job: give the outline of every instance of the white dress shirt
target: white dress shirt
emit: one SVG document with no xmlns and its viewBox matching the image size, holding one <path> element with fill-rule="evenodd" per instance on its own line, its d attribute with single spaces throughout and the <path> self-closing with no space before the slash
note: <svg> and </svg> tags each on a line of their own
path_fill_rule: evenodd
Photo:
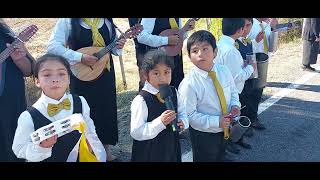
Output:
<svg viewBox="0 0 320 180">
<path fill-rule="evenodd" d="M 222 35 L 218 43 L 217 42 L 218 52 L 218 57 L 215 62 L 227 66 L 231 72 L 232 76 L 233 76 L 236 87 L 239 94 L 241 93 L 244 87 L 244 84 L 247 79 L 249 79 L 254 70 L 252 66 L 250 65 L 245 66 L 247 67 L 242 67 L 244 66 L 243 61 L 241 54 L 237 49 L 234 44 L 235 44 L 235 40 L 228 36 Z"/>
<path fill-rule="evenodd" d="M 143 30 L 137 37 L 138 42 L 149 46 L 152 47 L 158 47 L 166 45 L 168 45 L 168 37 L 164 36 L 154 35 L 152 34 L 155 24 L 156 18 L 142 18 L 141 23 L 142 26 L 143 24 Z M 179 18 L 179 22 L 178 25 L 181 30 L 182 26 L 181 18 Z M 187 35 L 187 33 L 184 34 L 184 39 L 186 39 Z"/>
<path fill-rule="evenodd" d="M 222 112 L 218 95 L 212 80 L 206 71 L 202 70 L 195 66 L 194 66 L 186 76 L 181 83 L 179 87 L 179 93 L 183 98 L 183 102 L 189 121 L 191 127 L 199 131 L 215 133 L 224 131 L 219 126 L 219 119 L 222 114 Z M 227 67 L 223 65 L 214 63 L 212 71 L 215 71 L 217 78 L 220 83 L 224 93 L 227 105 L 228 112 L 230 112 L 232 106 L 236 106 L 241 107 L 238 94 L 231 73 Z"/>
<path fill-rule="evenodd" d="M 259 32 L 261 32 L 263 30 L 260 25 L 261 23 L 255 18 L 253 18 L 253 23 L 252 28 L 249 34 L 248 33 L 248 38 L 250 38 L 252 42 L 253 50 L 254 53 L 261 52 L 263 53 L 264 51 L 264 42 L 263 38 L 258 44 L 255 39 Z M 264 30 L 267 38 L 267 42 L 269 46 L 269 37 L 271 34 L 271 26 L 267 23 L 263 21 L 262 20 L 262 24 L 264 28 Z M 269 52 L 268 53 L 269 55 Z"/>
<path fill-rule="evenodd" d="M 160 116 L 150 122 L 147 122 L 148 114 L 148 109 L 147 105 L 145 101 L 141 95 L 137 95 L 133 100 L 131 106 L 131 129 L 130 133 L 133 138 L 134 139 L 140 141 L 152 139 L 156 137 L 159 133 L 165 129 L 166 129 L 166 127 L 162 122 L 160 118 Z M 185 108 L 183 108 L 183 104 L 181 100 L 181 96 L 179 94 L 177 90 L 177 98 L 178 110 L 177 119 L 182 120 L 182 121 L 184 125 L 184 129 L 187 129 L 189 127 L 189 123 L 185 112 Z M 158 93 L 160 91 L 154 87 L 147 81 L 145 81 L 145 84 L 142 90 L 144 90 L 154 95 Z"/>
<path fill-rule="evenodd" d="M 26 159 L 28 161 L 36 162 L 44 160 L 51 157 L 52 152 L 52 148 L 43 148 L 38 145 L 34 144 L 31 139 L 30 134 L 35 131 L 33 121 L 29 111 L 25 111 L 19 116 L 18 123 L 13 142 L 12 149 L 15 154 L 18 158 Z M 67 117 L 72 115 L 73 109 L 73 99 L 71 94 L 66 94 L 58 101 L 51 98 L 42 93 L 41 97 L 33 105 L 37 110 L 49 120 L 53 122 Z M 106 153 L 104 148 L 96 133 L 95 128 L 93 121 L 90 117 L 90 109 L 84 97 L 79 96 L 81 100 L 82 104 L 82 114 L 86 125 L 85 132 L 85 136 L 91 146 L 93 151 L 97 158 L 101 162 L 106 162 Z M 62 109 L 59 113 L 52 117 L 48 117 L 47 110 L 48 103 L 57 104 L 61 102 L 66 98 L 70 99 L 71 104 L 71 108 L 68 110 Z M 81 137 L 70 153 L 68 157 L 67 162 L 76 162 L 78 155 L 79 144 Z M 59 141 L 59 138 L 56 140 Z"/>
<path fill-rule="evenodd" d="M 57 22 L 49 39 L 47 50 L 48 53 L 51 53 L 60 55 L 66 58 L 69 62 L 72 65 L 81 61 L 82 55 L 82 53 L 73 50 L 66 47 L 71 31 L 71 18 L 60 18 Z M 109 30 L 109 35 L 111 40 L 112 36 L 111 24 L 105 17 L 104 20 L 100 20 L 100 22 L 98 26 L 98 29 L 102 27 L 104 23 L 106 24 Z M 112 53 L 115 55 L 121 55 L 122 51 L 123 50 L 115 48 L 112 49 Z M 80 23 L 80 25 L 85 28 L 90 30 L 90 26 L 88 26 L 81 18 Z"/>
</svg>

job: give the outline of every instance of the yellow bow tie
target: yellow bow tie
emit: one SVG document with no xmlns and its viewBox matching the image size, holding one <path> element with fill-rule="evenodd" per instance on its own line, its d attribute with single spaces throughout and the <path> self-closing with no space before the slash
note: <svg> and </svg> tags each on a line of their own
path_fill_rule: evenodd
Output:
<svg viewBox="0 0 320 180">
<path fill-rule="evenodd" d="M 251 40 L 248 38 L 243 38 L 242 41 L 244 44 L 251 43 Z"/>
<path fill-rule="evenodd" d="M 55 115 L 63 109 L 70 110 L 70 106 L 71 104 L 69 99 L 67 98 L 65 99 L 61 102 L 58 104 L 53 104 L 49 103 L 47 108 L 47 112 L 50 117 L 54 116 Z"/>
</svg>

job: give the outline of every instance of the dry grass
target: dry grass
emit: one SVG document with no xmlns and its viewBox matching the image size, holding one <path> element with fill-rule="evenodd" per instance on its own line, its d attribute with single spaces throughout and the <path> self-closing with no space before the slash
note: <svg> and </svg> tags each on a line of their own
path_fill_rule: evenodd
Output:
<svg viewBox="0 0 320 180">
<path fill-rule="evenodd" d="M 132 139 L 129 132 L 130 118 L 130 108 L 131 102 L 137 93 L 139 77 L 136 64 L 134 44 L 133 40 L 128 40 L 123 51 L 123 57 L 127 86 L 127 90 L 124 90 L 122 84 L 122 80 L 120 68 L 120 64 L 117 57 L 114 56 L 114 60 L 116 75 L 117 91 L 118 93 L 117 98 L 119 130 L 119 144 L 112 148 L 119 153 L 121 149 L 123 153 L 130 153 L 131 149 Z M 274 54 L 271 58 L 272 61 L 269 63 L 268 82 L 274 82 L 283 84 L 292 82 L 299 76 L 301 76 L 302 72 L 298 70 L 301 59 L 301 40 L 295 40 L 297 41 L 287 44 L 281 45 L 277 53 Z M 20 27 L 26 27 L 27 25 L 34 24 L 38 26 L 39 30 L 31 42 L 27 43 L 27 47 L 32 55 L 37 58 L 45 53 L 48 40 L 55 24 L 57 20 L 56 18 L 6 18 L 5 20 L 14 30 L 23 29 Z M 33 81 L 28 77 L 26 81 L 27 87 L 27 93 L 28 104 L 31 105 L 36 101 L 40 94 L 39 90 L 34 85 Z M 123 31 L 129 28 L 129 24 L 126 18 L 115 18 L 114 20 L 118 27 Z M 192 65 L 191 64 L 187 56 L 186 49 L 185 46 L 183 50 L 184 62 L 184 71 L 187 73 Z M 270 96 L 279 90 L 279 87 L 267 87 L 264 92 L 264 97 Z M 202 24 L 196 29 L 204 29 L 207 27 Z M 129 156 L 124 159 L 128 160 Z"/>
</svg>

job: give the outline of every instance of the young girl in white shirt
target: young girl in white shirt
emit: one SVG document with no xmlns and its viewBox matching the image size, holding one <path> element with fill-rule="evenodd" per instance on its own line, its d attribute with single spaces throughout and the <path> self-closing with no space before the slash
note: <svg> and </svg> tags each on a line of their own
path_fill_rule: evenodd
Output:
<svg viewBox="0 0 320 180">
<path fill-rule="evenodd" d="M 96 133 L 94 124 L 90 116 L 90 109 L 85 99 L 81 96 L 73 95 L 66 93 L 70 83 L 70 66 L 67 60 L 61 56 L 50 54 L 46 54 L 38 59 L 34 67 L 35 83 L 37 87 L 41 88 L 42 92 L 41 97 L 30 107 L 20 115 L 12 147 L 13 151 L 18 158 L 26 159 L 28 161 L 32 161 L 36 162 L 40 161 L 55 162 L 66 162 L 86 161 L 81 157 L 87 156 L 93 157 L 92 161 L 106 162 L 106 152 Z M 36 130 L 53 122 L 70 116 L 75 113 L 79 113 L 85 128 L 84 129 L 84 139 L 80 131 L 75 130 L 60 137 L 55 135 L 45 140 L 41 141 L 39 145 L 33 143 L 30 135 Z M 58 105 L 59 108 L 50 108 Z"/>
<path fill-rule="evenodd" d="M 174 131 L 172 127 L 173 120 L 177 117 L 177 124 L 181 131 L 189 127 L 188 122 L 180 101 L 180 96 L 174 87 L 171 87 L 173 94 L 172 99 L 176 111 L 170 110 L 166 110 L 166 106 L 164 101 L 159 94 L 159 89 L 161 84 L 170 84 L 171 80 L 171 74 L 174 67 L 172 57 L 167 56 L 162 50 L 158 49 L 149 51 L 145 56 L 141 67 L 144 73 L 146 80 L 144 86 L 138 95 L 134 99 L 131 105 L 131 129 L 130 133 L 133 138 L 132 155 L 132 162 L 181 162 L 181 152 L 179 140 L 179 131 Z"/>
</svg>

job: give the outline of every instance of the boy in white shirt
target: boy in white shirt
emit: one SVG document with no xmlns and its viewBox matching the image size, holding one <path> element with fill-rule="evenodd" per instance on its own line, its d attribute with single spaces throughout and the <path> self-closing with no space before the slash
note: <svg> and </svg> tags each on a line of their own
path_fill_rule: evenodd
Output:
<svg viewBox="0 0 320 180">
<path fill-rule="evenodd" d="M 225 117 L 230 114 L 233 116 L 240 113 L 240 104 L 237 90 L 231 73 L 226 66 L 215 63 L 218 49 L 216 47 L 216 41 L 213 35 L 209 31 L 201 30 L 192 34 L 188 40 L 187 45 L 188 54 L 191 62 L 195 65 L 183 80 L 179 87 L 179 92 L 183 98 L 184 106 L 189 119 L 190 127 L 190 133 L 194 162 L 215 161 L 224 161 L 225 143 L 225 135 L 227 135 L 230 123 L 230 119 Z"/>
<path fill-rule="evenodd" d="M 223 18 L 222 23 L 222 31 L 223 35 L 222 36 L 217 44 L 219 51 L 219 57 L 217 63 L 223 64 L 229 68 L 234 79 L 234 80 L 238 94 L 242 94 L 241 93 L 244 87 L 245 81 L 250 78 L 251 74 L 253 73 L 256 68 L 256 65 L 250 64 L 244 67 L 243 59 L 241 55 L 236 46 L 235 40 L 239 38 L 243 35 L 245 22 L 244 18 Z M 237 154 L 241 151 L 230 141 L 228 142 L 227 151 Z"/>
</svg>

